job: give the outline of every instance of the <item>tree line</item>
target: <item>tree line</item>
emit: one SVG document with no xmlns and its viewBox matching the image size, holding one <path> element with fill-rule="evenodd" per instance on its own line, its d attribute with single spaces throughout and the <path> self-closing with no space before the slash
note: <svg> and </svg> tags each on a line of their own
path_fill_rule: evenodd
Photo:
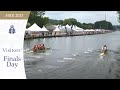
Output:
<svg viewBox="0 0 120 90">
<path fill-rule="evenodd" d="M 27 25 L 27 29 L 29 27 L 34 23 L 35 23 L 41 27 L 43 27 L 43 25 L 47 26 L 48 25 L 68 25 L 66 24 L 71 25 L 75 25 L 81 28 L 86 29 L 105 29 L 114 30 L 115 29 L 113 25 L 111 24 L 112 23 L 105 20 L 99 21 L 94 22 L 96 23 L 83 23 L 79 22 L 74 18 L 70 18 L 62 20 L 57 20 L 49 19 L 49 17 L 44 17 L 45 13 L 45 11 L 31 11 L 28 21 Z"/>
</svg>

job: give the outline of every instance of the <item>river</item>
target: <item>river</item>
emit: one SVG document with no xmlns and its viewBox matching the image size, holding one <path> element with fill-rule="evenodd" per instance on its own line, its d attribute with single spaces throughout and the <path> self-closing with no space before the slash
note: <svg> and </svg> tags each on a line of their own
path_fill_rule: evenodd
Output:
<svg viewBox="0 0 120 90">
<path fill-rule="evenodd" d="M 27 40 L 24 41 L 24 55 L 25 65 L 26 75 L 28 79 L 119 79 L 120 77 L 120 31 L 116 31 L 111 33 L 95 35 L 78 36 L 70 37 L 59 37 L 47 38 L 43 38 Z M 39 53 L 35 53 L 31 52 L 31 48 L 34 47 L 32 46 L 39 43 L 44 43 L 46 47 L 47 47 L 51 48 L 49 49 L 44 52 Z M 108 54 L 104 56 L 100 56 L 100 51 L 99 49 L 105 44 L 106 44 L 108 48 Z"/>
</svg>

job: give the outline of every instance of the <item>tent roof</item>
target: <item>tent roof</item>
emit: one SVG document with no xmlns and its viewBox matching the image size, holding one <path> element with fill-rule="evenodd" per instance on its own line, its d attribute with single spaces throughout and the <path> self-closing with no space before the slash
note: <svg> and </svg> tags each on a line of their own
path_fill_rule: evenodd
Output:
<svg viewBox="0 0 120 90">
<path fill-rule="evenodd" d="M 80 28 L 76 26 L 76 29 L 83 29 L 81 28 Z"/>
<path fill-rule="evenodd" d="M 60 25 L 53 25 L 54 27 L 58 27 Z"/>
<path fill-rule="evenodd" d="M 32 26 L 25 30 L 36 31 L 41 31 L 41 29 L 35 22 Z"/>
<path fill-rule="evenodd" d="M 50 30 L 54 30 L 56 27 L 53 25 L 48 25 L 50 26 L 46 26 L 46 29 L 50 31 Z"/>
<path fill-rule="evenodd" d="M 81 29 L 84 30 L 82 28 L 78 27 L 75 25 L 73 25 L 73 28 L 76 29 Z"/>
<path fill-rule="evenodd" d="M 67 23 L 66 27 L 70 28 L 71 26 L 70 27 Z"/>
<path fill-rule="evenodd" d="M 53 31 L 61 31 L 58 27 Z"/>
<path fill-rule="evenodd" d="M 84 29 L 72 29 L 75 31 L 84 31 Z"/>
<path fill-rule="evenodd" d="M 84 31 L 96 31 L 93 29 L 87 29 Z"/>
<path fill-rule="evenodd" d="M 95 29 L 95 31 L 102 31 L 99 29 Z"/>
<path fill-rule="evenodd" d="M 76 26 L 73 26 L 73 30 L 78 31 L 83 31 L 85 30 Z"/>
<path fill-rule="evenodd" d="M 48 31 L 45 27 L 44 25 L 41 30 L 42 31 Z"/>
</svg>

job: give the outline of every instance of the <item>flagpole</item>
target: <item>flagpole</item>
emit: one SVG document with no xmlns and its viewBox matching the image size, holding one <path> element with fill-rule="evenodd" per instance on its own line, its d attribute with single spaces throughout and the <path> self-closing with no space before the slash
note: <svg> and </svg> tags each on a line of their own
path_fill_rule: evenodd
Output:
<svg viewBox="0 0 120 90">
<path fill-rule="evenodd" d="M 106 20 L 106 10 L 105 12 L 105 22 Z"/>
<path fill-rule="evenodd" d="M 108 28 L 107 24 L 106 15 L 106 10 L 105 12 L 105 16 L 106 26 L 106 30 Z"/>
</svg>

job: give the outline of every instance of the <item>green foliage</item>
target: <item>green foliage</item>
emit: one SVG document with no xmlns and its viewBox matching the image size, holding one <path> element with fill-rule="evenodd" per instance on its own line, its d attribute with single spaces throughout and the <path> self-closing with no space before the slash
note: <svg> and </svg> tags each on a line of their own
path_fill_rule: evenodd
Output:
<svg viewBox="0 0 120 90">
<path fill-rule="evenodd" d="M 32 17 L 38 16 L 42 17 L 45 13 L 45 11 L 31 11 L 30 15 L 30 19 Z"/>
<path fill-rule="evenodd" d="M 43 27 L 44 24 L 45 26 L 48 22 L 49 18 L 47 17 L 43 17 L 45 13 L 45 11 L 31 11 L 28 21 L 29 25 L 28 23 L 26 27 L 27 27 L 27 28 L 34 24 L 35 23 L 41 27 Z"/>
<path fill-rule="evenodd" d="M 120 30 L 120 25 L 113 25 L 115 31 L 116 30 Z"/>
<path fill-rule="evenodd" d="M 61 20 L 57 20 L 49 19 L 49 24 L 56 25 L 68 25 L 66 24 L 71 25 L 75 25 L 84 29 L 90 29 L 94 28 L 94 24 L 90 23 L 89 24 L 83 23 L 83 24 L 79 22 L 75 19 L 73 18 L 68 18 L 70 19 Z"/>
<path fill-rule="evenodd" d="M 111 23 L 106 21 L 107 20 L 104 20 L 100 21 L 96 21 L 94 24 L 94 28 L 97 29 L 107 29 L 112 30 L 113 28 L 112 24 Z"/>
<path fill-rule="evenodd" d="M 82 24 L 79 22 L 78 21 L 75 25 L 79 27 L 82 27 Z"/>
<path fill-rule="evenodd" d="M 77 25 L 78 24 L 77 20 L 73 18 L 68 18 L 70 19 L 66 19 L 63 21 L 63 25 L 68 25 L 66 24 L 71 25 Z"/>
<path fill-rule="evenodd" d="M 59 20 L 59 23 L 57 24 L 63 25 L 63 20 Z"/>
<path fill-rule="evenodd" d="M 58 24 L 62 25 L 63 24 L 63 20 L 57 20 L 49 19 L 49 22 L 47 23 L 50 23 L 54 25 L 58 25 Z"/>
<path fill-rule="evenodd" d="M 90 23 L 86 24 L 87 23 L 84 23 L 80 26 L 84 29 L 93 29 L 94 28 L 94 24 Z"/>
<path fill-rule="evenodd" d="M 68 25 L 66 24 L 71 25 L 72 24 L 69 19 L 65 19 L 63 22 L 63 25 Z"/>
<path fill-rule="evenodd" d="M 78 22 L 75 18 L 71 18 L 63 20 L 56 20 L 50 19 L 47 17 L 42 17 L 45 15 L 45 11 L 31 11 L 28 21 L 27 26 L 27 28 L 31 26 L 31 25 L 35 23 L 39 25 L 41 27 L 43 27 L 43 25 L 47 26 L 52 25 L 68 25 L 66 24 L 71 25 L 75 25 L 84 29 L 107 29 L 112 30 L 116 28 L 114 27 L 113 27 L 111 23 L 104 20 L 100 21 L 96 21 L 94 24 L 90 23 L 86 24 L 88 23 L 82 23 Z M 117 12 L 119 16 L 119 21 L 120 19 L 120 11 Z"/>
<path fill-rule="evenodd" d="M 55 24 L 48 23 L 44 26 L 51 26 Z"/>
<path fill-rule="evenodd" d="M 76 25 L 77 24 L 77 20 L 73 18 L 69 18 L 69 20 L 71 23 L 71 25 Z"/>
</svg>

